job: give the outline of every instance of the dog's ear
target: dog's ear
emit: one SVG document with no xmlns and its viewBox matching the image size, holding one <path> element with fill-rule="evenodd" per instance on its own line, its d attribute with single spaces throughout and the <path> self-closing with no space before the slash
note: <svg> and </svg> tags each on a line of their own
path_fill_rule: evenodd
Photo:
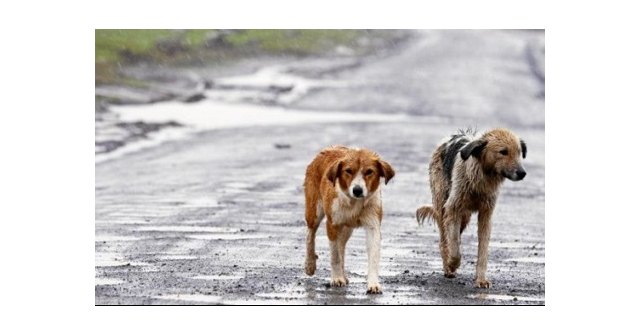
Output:
<svg viewBox="0 0 640 335">
<path fill-rule="evenodd" d="M 526 158 L 527 152 L 527 148 L 526 144 L 524 140 L 520 140 L 520 142 L 522 154 L 523 159 Z"/>
<path fill-rule="evenodd" d="M 460 150 L 460 152 L 462 159 L 466 161 L 471 155 L 472 155 L 477 158 L 479 157 L 482 152 L 482 151 L 486 145 L 487 145 L 488 141 L 483 139 L 479 139 L 469 143 Z"/>
<path fill-rule="evenodd" d="M 378 160 L 377 163 L 380 175 L 385 178 L 385 185 L 394 177 L 395 173 L 394 169 L 393 169 L 389 163 L 383 160 Z"/>
<path fill-rule="evenodd" d="M 343 163 L 342 161 L 337 161 L 339 162 L 334 163 L 329 169 L 326 174 L 327 178 L 334 184 L 336 179 L 339 175 L 341 171 Z"/>
</svg>

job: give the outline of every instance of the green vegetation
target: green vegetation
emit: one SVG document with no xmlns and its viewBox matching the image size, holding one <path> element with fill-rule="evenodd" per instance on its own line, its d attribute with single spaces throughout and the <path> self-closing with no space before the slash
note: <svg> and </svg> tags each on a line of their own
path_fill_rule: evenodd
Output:
<svg viewBox="0 0 640 335">
<path fill-rule="evenodd" d="M 129 86 L 143 86 L 144 84 L 130 78 L 123 77 L 119 71 L 120 67 L 143 61 L 158 63 L 166 63 L 179 60 L 190 54 L 202 49 L 205 43 L 206 38 L 210 30 L 149 30 L 125 29 L 121 30 L 95 30 L 95 50 L 96 84 L 123 84 Z"/>
<path fill-rule="evenodd" d="M 362 31 L 352 30 L 245 30 L 229 36 L 227 40 L 233 45 L 237 47 L 256 46 L 268 53 L 289 53 L 301 55 L 306 55 L 326 52 L 328 48 L 335 47 L 339 45 L 355 45 L 358 37 L 362 35 Z"/>
<path fill-rule="evenodd" d="M 327 54 L 334 52 L 339 45 L 347 46 L 356 53 L 368 52 L 366 45 L 361 45 L 360 38 L 364 36 L 375 39 L 387 39 L 393 37 L 393 33 L 388 31 L 338 30 L 235 30 L 231 31 L 209 30 L 144 30 L 127 29 L 123 30 L 95 30 L 95 41 L 96 84 L 120 84 L 137 86 L 142 84 L 121 75 L 120 67 L 142 62 L 176 65 L 198 62 L 202 63 L 211 60 L 220 60 L 264 54 L 288 54 L 302 56 Z"/>
<path fill-rule="evenodd" d="M 142 55 L 154 53 L 155 49 L 155 44 L 158 40 L 171 36 L 172 32 L 168 30 L 95 30 L 96 38 L 95 52 L 96 63 L 107 62 L 117 62 L 122 61 L 121 54 L 125 52 Z"/>
</svg>

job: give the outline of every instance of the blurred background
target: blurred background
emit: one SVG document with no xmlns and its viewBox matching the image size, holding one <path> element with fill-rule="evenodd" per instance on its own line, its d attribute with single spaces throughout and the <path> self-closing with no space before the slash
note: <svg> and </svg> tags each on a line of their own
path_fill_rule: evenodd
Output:
<svg viewBox="0 0 640 335">
<path fill-rule="evenodd" d="M 303 110 L 326 110 L 373 113 L 390 113 L 458 118 L 469 124 L 496 123 L 544 128 L 544 31 L 431 31 L 349 30 L 96 30 L 96 154 L 106 153 L 143 138 L 163 128 L 180 126 L 178 118 L 172 122 L 126 122 L 110 111 L 109 106 L 116 105 L 147 104 L 163 101 L 197 102 L 204 99 L 228 102 L 243 102 L 261 105 L 275 105 Z"/>
<path fill-rule="evenodd" d="M 96 278 L 96 304 L 224 303 L 367 304 L 544 304 L 544 238 L 545 30 L 95 30 Z M 461 275 L 455 280 L 445 280 L 441 273 L 435 226 L 417 227 L 413 215 L 417 206 L 430 201 L 426 169 L 431 152 L 442 138 L 468 126 L 482 131 L 496 127 L 508 127 L 528 142 L 527 179 L 519 183 L 506 182 L 495 216 L 489 272 L 495 287 L 482 293 L 472 288 L 476 239 L 473 226 L 464 236 Z M 396 168 L 397 176 L 385 189 L 382 275 L 383 297 L 363 296 L 366 267 L 363 234 L 354 234 L 346 264 L 352 284 L 345 290 L 326 289 L 329 265 L 327 245 L 318 233 L 319 272 L 312 279 L 303 275 L 304 234 L 302 182 L 306 165 L 322 147 L 335 144 L 355 145 L 376 150 Z"/>
</svg>

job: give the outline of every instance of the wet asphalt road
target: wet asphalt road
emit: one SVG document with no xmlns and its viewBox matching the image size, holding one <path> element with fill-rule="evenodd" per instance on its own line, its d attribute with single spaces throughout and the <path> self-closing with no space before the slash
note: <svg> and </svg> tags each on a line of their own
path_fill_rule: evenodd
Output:
<svg viewBox="0 0 640 335">
<path fill-rule="evenodd" d="M 331 109 L 412 115 L 408 120 L 383 123 L 362 122 L 259 127 L 209 131 L 96 164 L 96 304 L 544 304 L 545 291 L 544 186 L 544 83 L 534 72 L 526 48 L 541 35 L 528 32 L 490 32 L 456 31 L 425 33 L 396 54 L 383 58 L 366 60 L 360 66 L 333 73 L 330 78 L 348 81 L 347 87 L 316 90 L 293 102 L 294 107 L 318 110 Z M 491 289 L 473 288 L 477 240 L 475 218 L 463 236 L 463 259 L 458 278 L 446 279 L 442 274 L 436 227 L 432 223 L 419 227 L 414 218 L 415 208 L 430 200 L 426 170 L 429 156 L 441 138 L 465 126 L 489 127 L 508 126 L 528 142 L 527 177 L 523 182 L 505 182 L 495 213 L 487 277 L 494 283 Z M 366 258 L 363 230 L 356 230 L 347 247 L 346 270 L 351 284 L 346 288 L 329 288 L 329 252 L 324 227 L 318 232 L 318 271 L 313 278 L 303 274 L 305 231 L 302 184 L 305 167 L 320 149 L 331 144 L 356 145 L 376 150 L 396 168 L 396 177 L 383 188 L 383 205 L 381 281 L 384 294 L 377 296 L 365 295 Z M 290 144 L 289 148 L 276 149 L 275 144 Z"/>
</svg>

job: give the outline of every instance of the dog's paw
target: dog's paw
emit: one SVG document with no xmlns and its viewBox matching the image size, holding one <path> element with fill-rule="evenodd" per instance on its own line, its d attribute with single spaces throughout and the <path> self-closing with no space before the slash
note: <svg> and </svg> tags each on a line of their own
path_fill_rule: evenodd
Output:
<svg viewBox="0 0 640 335">
<path fill-rule="evenodd" d="M 447 266 L 446 272 L 455 273 L 455 272 L 458 268 L 459 267 L 461 262 L 461 257 L 459 256 L 455 256 L 457 257 L 450 256 L 448 260 L 447 259 L 447 263 L 446 268 Z"/>
<path fill-rule="evenodd" d="M 314 275 L 316 268 L 316 264 L 317 254 L 314 258 L 309 258 L 308 256 L 305 262 L 305 273 L 310 276 Z"/>
<path fill-rule="evenodd" d="M 344 277 L 341 277 L 337 278 L 332 278 L 331 282 L 331 286 L 334 287 L 343 287 L 347 285 L 348 284 L 348 280 Z"/>
<path fill-rule="evenodd" d="M 374 283 L 369 283 L 367 289 L 367 294 L 380 294 L 382 293 L 382 289 L 380 284 L 376 282 Z"/>
<path fill-rule="evenodd" d="M 490 288 L 491 286 L 491 282 L 485 279 L 484 280 L 480 280 L 476 279 L 475 282 L 475 287 L 478 288 Z"/>
<path fill-rule="evenodd" d="M 448 278 L 456 278 L 456 276 L 455 272 L 445 271 L 444 274 L 445 277 Z"/>
</svg>

